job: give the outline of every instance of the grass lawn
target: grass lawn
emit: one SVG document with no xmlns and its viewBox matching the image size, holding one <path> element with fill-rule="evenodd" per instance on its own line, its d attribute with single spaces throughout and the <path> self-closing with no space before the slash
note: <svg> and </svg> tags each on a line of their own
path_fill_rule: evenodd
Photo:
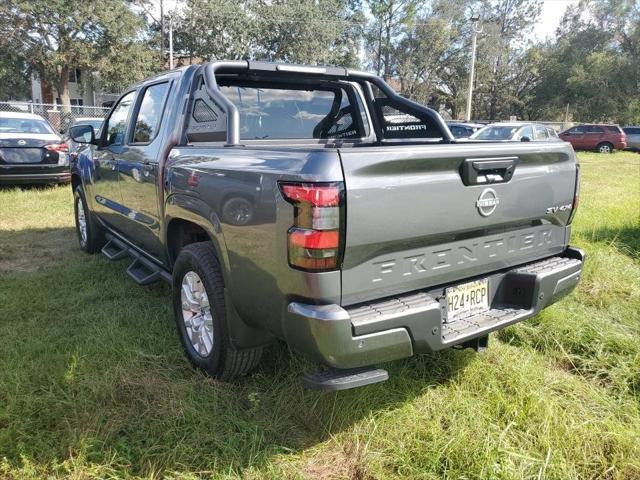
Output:
<svg viewBox="0 0 640 480">
<path fill-rule="evenodd" d="M 452 350 L 388 364 L 389 382 L 335 394 L 306 391 L 297 378 L 310 364 L 280 344 L 269 349 L 257 373 L 231 384 L 218 383 L 190 368 L 181 351 L 172 316 L 166 286 L 138 287 L 125 273 L 126 264 L 80 253 L 74 231 L 70 187 L 0 191 L 0 478 L 202 478 L 443 478 L 640 478 L 640 154 L 618 153 L 613 155 L 579 154 L 583 169 L 581 205 L 574 226 L 572 243 L 588 251 L 587 268 L 577 292 L 534 318 L 493 335 L 488 353 Z"/>
</svg>

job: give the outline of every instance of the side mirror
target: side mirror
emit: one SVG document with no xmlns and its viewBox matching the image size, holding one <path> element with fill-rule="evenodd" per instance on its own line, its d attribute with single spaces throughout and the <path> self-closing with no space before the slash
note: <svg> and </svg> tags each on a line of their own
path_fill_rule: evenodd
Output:
<svg viewBox="0 0 640 480">
<path fill-rule="evenodd" d="M 522 136 L 524 137 L 521 137 L 520 141 L 523 142 L 530 142 L 531 140 L 532 139 L 526 136 Z"/>
<path fill-rule="evenodd" d="M 69 135 L 72 140 L 77 143 L 84 144 L 96 144 L 95 131 L 91 125 L 77 125 L 70 128 Z"/>
</svg>

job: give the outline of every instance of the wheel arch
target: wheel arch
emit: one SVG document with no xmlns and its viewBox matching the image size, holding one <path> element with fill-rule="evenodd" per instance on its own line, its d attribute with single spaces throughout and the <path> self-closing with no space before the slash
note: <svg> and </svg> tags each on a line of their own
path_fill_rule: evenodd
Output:
<svg viewBox="0 0 640 480">
<path fill-rule="evenodd" d="M 71 176 L 71 182 L 72 192 L 73 190 L 74 192 L 77 187 L 82 185 L 82 181 L 79 173 L 74 171 Z"/>
<path fill-rule="evenodd" d="M 200 241 L 211 241 L 221 268 L 225 285 L 225 295 L 227 311 L 227 324 L 233 344 L 238 348 L 252 348 L 270 343 L 273 338 L 269 333 L 246 324 L 237 311 L 229 294 L 233 283 L 230 267 L 228 254 L 217 214 L 204 201 L 190 196 L 177 194 L 168 198 L 165 207 L 164 239 L 171 271 L 180 249 L 175 246 L 183 247 L 193 242 L 177 244 L 186 232 L 187 240 Z"/>
<path fill-rule="evenodd" d="M 196 198 L 183 195 L 173 195 L 167 199 L 165 208 L 164 235 L 164 241 L 168 261 L 172 268 L 181 248 L 191 243 L 202 241 L 211 241 L 214 246 L 217 257 L 222 266 L 225 282 L 229 282 L 228 258 L 218 217 L 206 203 Z"/>
</svg>

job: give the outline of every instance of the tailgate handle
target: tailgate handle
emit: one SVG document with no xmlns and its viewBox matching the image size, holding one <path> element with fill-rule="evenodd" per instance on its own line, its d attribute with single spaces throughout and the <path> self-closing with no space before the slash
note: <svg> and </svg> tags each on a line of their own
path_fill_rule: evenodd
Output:
<svg viewBox="0 0 640 480">
<path fill-rule="evenodd" d="M 497 158 L 485 158 L 467 159 L 462 163 L 461 170 L 461 175 L 464 185 L 472 185 L 498 183 L 504 183 L 510 181 L 512 177 L 518 162 L 518 157 L 501 157 Z"/>
</svg>

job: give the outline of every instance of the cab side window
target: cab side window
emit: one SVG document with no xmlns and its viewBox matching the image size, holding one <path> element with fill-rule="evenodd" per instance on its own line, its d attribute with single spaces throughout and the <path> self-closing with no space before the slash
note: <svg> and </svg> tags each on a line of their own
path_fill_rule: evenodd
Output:
<svg viewBox="0 0 640 480">
<path fill-rule="evenodd" d="M 149 143 L 155 139 L 159 128 L 166 96 L 169 86 L 169 82 L 164 82 L 147 87 L 144 91 L 141 103 L 136 116 L 132 143 L 139 143 L 144 144 Z"/>
<path fill-rule="evenodd" d="M 536 125 L 535 127 L 534 140 L 539 141 L 543 141 L 547 139 L 547 132 L 545 127 L 539 126 Z"/>
<path fill-rule="evenodd" d="M 114 109 L 111 115 L 105 123 L 106 137 L 106 146 L 123 145 L 126 131 L 127 118 L 135 96 L 135 91 L 132 91 L 123 97 Z"/>
<path fill-rule="evenodd" d="M 520 130 L 520 132 L 518 140 L 523 139 L 521 138 L 526 137 L 530 140 L 533 140 L 534 138 L 533 130 L 531 126 L 526 126 Z"/>
</svg>

